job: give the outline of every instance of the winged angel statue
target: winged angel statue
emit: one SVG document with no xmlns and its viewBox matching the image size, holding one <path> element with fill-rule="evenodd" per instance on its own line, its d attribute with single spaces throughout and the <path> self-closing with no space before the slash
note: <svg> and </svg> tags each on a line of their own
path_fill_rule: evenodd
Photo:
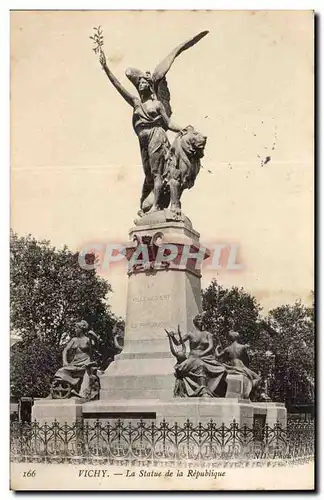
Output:
<svg viewBox="0 0 324 500">
<path fill-rule="evenodd" d="M 203 155 L 206 142 L 206 137 L 194 130 L 193 126 L 180 127 L 171 120 L 172 111 L 170 103 L 170 94 L 166 78 L 167 73 L 175 60 L 180 54 L 194 45 L 207 35 L 208 31 L 204 31 L 178 46 L 158 65 L 152 74 L 148 71 L 144 72 L 135 68 L 126 69 L 126 75 L 136 88 L 139 96 L 135 96 L 128 92 L 115 76 L 108 66 L 103 49 L 103 33 L 101 28 L 95 28 L 95 33 L 92 39 L 95 45 L 94 52 L 99 55 L 99 61 L 108 78 L 120 94 L 133 109 L 133 116 L 132 121 L 134 130 L 138 137 L 145 178 L 143 185 L 138 215 L 143 216 L 146 212 L 162 210 L 170 206 L 170 210 L 176 214 L 181 215 L 181 207 L 180 198 L 184 189 L 192 188 L 200 168 L 200 160 Z M 168 129 L 178 134 L 171 146 L 166 133 Z"/>
</svg>

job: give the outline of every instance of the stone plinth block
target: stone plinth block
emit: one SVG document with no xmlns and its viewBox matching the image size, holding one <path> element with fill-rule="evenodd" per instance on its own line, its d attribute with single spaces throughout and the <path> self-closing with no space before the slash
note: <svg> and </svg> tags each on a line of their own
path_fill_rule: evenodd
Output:
<svg viewBox="0 0 324 500">
<path fill-rule="evenodd" d="M 282 427 L 286 427 L 287 423 L 287 410 L 284 403 L 271 402 L 259 402 L 255 403 L 251 403 L 255 406 L 255 415 L 265 415 L 265 423 L 272 427 L 277 423 L 281 425 Z"/>
<path fill-rule="evenodd" d="M 55 420 L 62 424 L 66 423 L 71 424 L 82 419 L 82 405 L 85 400 L 78 398 L 71 398 L 69 399 L 36 399 L 32 409 L 32 421 L 37 421 L 40 425 L 53 423 Z"/>
<path fill-rule="evenodd" d="M 98 401 L 85 403 L 83 406 L 83 418 L 87 421 L 93 421 L 97 419 L 104 421 L 113 421 L 117 419 L 121 419 L 127 421 L 137 421 L 140 419 L 154 421 L 158 423 L 164 419 L 171 424 L 177 423 L 182 424 L 189 419 L 192 423 L 197 424 L 200 422 L 205 424 L 212 420 L 218 425 L 224 424 L 228 426 L 235 420 L 239 426 L 246 425 L 251 428 L 253 424 L 254 406 L 251 402 L 237 399 L 215 398 L 181 398 L 168 401 L 162 401 L 158 399 L 145 399 Z"/>
<path fill-rule="evenodd" d="M 100 399 L 108 400 L 119 398 L 127 400 L 137 398 L 141 399 L 145 398 L 152 399 L 170 399 L 173 394 L 175 380 L 174 373 L 174 368 L 175 360 L 169 356 L 169 357 L 144 358 L 124 359 L 117 360 L 111 365 L 109 370 L 104 375 L 100 377 Z"/>
</svg>

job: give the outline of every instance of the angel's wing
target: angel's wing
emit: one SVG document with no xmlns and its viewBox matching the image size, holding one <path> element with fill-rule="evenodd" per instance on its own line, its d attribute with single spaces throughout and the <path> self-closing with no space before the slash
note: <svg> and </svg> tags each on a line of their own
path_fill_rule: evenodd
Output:
<svg viewBox="0 0 324 500">
<path fill-rule="evenodd" d="M 164 77 L 158 81 L 154 86 L 155 93 L 158 100 L 163 104 L 168 117 L 170 118 L 172 114 L 172 109 L 170 103 L 170 92 L 168 86 L 167 81 L 165 77 Z"/>
<path fill-rule="evenodd" d="M 154 71 L 152 77 L 155 92 L 157 97 L 163 104 L 169 117 L 171 116 L 172 110 L 170 104 L 170 94 L 169 90 L 165 76 L 167 72 L 168 72 L 176 57 L 186 50 L 194 45 L 210 32 L 207 31 L 203 31 L 178 46 L 160 63 L 158 65 Z"/>
</svg>

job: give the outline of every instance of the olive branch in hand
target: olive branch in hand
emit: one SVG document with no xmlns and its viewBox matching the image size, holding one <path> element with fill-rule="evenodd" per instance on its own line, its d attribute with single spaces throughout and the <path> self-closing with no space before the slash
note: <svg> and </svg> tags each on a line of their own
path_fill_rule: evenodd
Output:
<svg viewBox="0 0 324 500">
<path fill-rule="evenodd" d="M 93 28 L 94 32 L 93 36 L 88 37 L 93 40 L 94 46 L 94 47 L 92 50 L 97 54 L 102 52 L 102 48 L 104 44 L 103 30 L 102 30 L 101 26 L 99 26 Z"/>
</svg>

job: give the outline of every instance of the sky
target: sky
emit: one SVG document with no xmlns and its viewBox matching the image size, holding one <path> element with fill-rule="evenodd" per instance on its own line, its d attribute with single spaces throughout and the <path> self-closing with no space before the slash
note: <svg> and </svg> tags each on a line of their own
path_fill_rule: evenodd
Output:
<svg viewBox="0 0 324 500">
<path fill-rule="evenodd" d="M 209 30 L 208 36 L 178 58 L 168 74 L 174 122 L 184 125 L 190 124 L 208 137 L 203 166 L 194 188 L 183 195 L 183 209 L 207 245 L 221 242 L 238 244 L 243 265 L 242 271 L 203 270 L 202 284 L 205 288 L 214 277 L 226 286 L 242 286 L 256 296 L 265 310 L 300 299 L 308 303 L 313 288 L 314 204 L 313 16 L 311 11 L 262 11 L 94 12 L 27 11 L 11 13 L 11 227 L 21 235 L 30 233 L 38 239 L 49 239 L 56 247 L 67 246 L 76 251 L 91 242 L 125 242 L 138 208 L 143 176 L 137 139 L 131 127 L 131 109 L 116 92 L 101 69 L 89 38 L 93 27 L 101 25 L 104 32 L 104 47 L 109 67 L 129 90 L 136 92 L 125 76 L 125 69 L 130 66 L 151 71 L 175 46 L 202 30 Z M 113 310 L 121 316 L 125 316 L 127 281 L 125 269 L 117 265 L 105 275 L 114 289 L 110 301 Z M 266 165 L 261 162 L 268 156 L 272 157 Z"/>
</svg>

